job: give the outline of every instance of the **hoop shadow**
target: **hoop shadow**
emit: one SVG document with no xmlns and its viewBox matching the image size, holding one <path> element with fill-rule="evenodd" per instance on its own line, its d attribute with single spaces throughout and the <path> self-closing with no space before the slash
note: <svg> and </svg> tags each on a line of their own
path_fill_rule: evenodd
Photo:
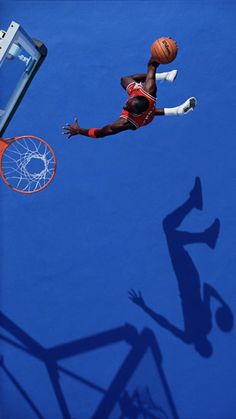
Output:
<svg viewBox="0 0 236 419">
<path fill-rule="evenodd" d="M 63 418 L 72 419 L 71 413 L 60 383 L 60 377 L 64 374 L 100 393 L 102 399 L 90 419 L 109 419 L 116 408 L 120 419 L 125 418 L 135 419 L 140 417 L 158 419 L 179 419 L 175 406 L 162 366 L 162 356 L 156 339 L 152 331 L 146 328 L 140 334 L 133 325 L 126 324 L 120 327 L 87 337 L 69 342 L 46 349 L 9 318 L 0 311 L 0 325 L 11 337 L 1 334 L 0 338 L 6 343 L 41 361 L 46 369 Z M 104 347 L 125 341 L 130 347 L 127 355 L 116 372 L 107 390 L 95 383 L 90 381 L 59 364 L 60 360 L 92 351 Z M 163 399 L 157 403 L 153 401 L 148 384 L 142 392 L 129 388 L 129 382 L 148 351 L 151 353 L 155 367 L 155 374 L 159 376 L 159 380 L 163 389 Z M 45 417 L 18 381 L 11 372 L 3 357 L 0 357 L 0 366 L 2 370 L 19 392 L 35 415 L 41 419 Z M 159 403 L 165 403 L 164 409 Z"/>
<path fill-rule="evenodd" d="M 212 315 L 210 303 L 212 298 L 216 299 L 221 305 L 217 310 L 215 314 L 216 323 L 221 330 L 228 333 L 233 327 L 233 315 L 231 310 L 219 294 L 213 287 L 206 283 L 203 284 L 203 297 L 201 294 L 201 288 L 200 277 L 195 265 L 185 246 L 194 243 L 204 243 L 214 250 L 220 230 L 220 222 L 217 218 L 208 229 L 198 233 L 192 233 L 181 231 L 177 229 L 181 224 L 185 217 L 194 209 L 202 210 L 203 205 L 202 200 L 202 191 L 200 179 L 197 177 L 193 188 L 188 199 L 183 204 L 168 215 L 163 221 L 163 226 L 167 242 L 172 265 L 177 279 L 182 307 L 184 323 L 184 331 L 178 328 L 161 315 L 157 313 L 147 306 L 141 294 L 137 294 L 134 290 L 130 290 L 129 297 L 134 303 L 138 305 L 148 314 L 161 326 L 186 343 L 193 344 L 197 352 L 204 357 L 210 357 L 214 351 L 211 343 L 208 339 L 208 335 L 212 328 Z"/>
</svg>

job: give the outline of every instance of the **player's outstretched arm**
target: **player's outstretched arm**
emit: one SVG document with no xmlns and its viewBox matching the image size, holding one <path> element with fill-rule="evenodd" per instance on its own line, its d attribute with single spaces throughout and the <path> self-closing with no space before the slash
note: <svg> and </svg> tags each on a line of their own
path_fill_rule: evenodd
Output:
<svg viewBox="0 0 236 419">
<path fill-rule="evenodd" d="M 88 129 L 80 127 L 76 118 L 75 117 L 74 123 L 70 125 L 68 122 L 65 126 L 63 126 L 64 131 L 63 134 L 67 136 L 68 140 L 71 136 L 79 135 L 88 136 L 88 137 L 97 138 L 102 138 L 106 136 L 118 134 L 119 133 L 130 129 L 134 130 L 136 128 L 130 122 L 122 118 L 120 118 L 116 121 L 112 123 L 101 128 L 90 128 Z"/>
</svg>

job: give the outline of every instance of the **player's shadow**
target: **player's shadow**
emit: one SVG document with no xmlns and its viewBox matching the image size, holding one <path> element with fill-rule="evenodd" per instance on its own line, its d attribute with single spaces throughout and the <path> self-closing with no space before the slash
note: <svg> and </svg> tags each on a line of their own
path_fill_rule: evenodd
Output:
<svg viewBox="0 0 236 419">
<path fill-rule="evenodd" d="M 88 390 L 97 391 L 100 395 L 100 401 L 90 419 L 109 419 L 114 409 L 120 414 L 115 417 L 135 419 L 140 417 L 158 419 L 165 418 L 179 419 L 167 381 L 162 366 L 162 356 L 154 334 L 150 329 L 144 329 L 140 334 L 136 328 L 129 324 L 90 336 L 61 344 L 47 349 L 40 344 L 6 315 L 0 312 L 0 326 L 6 333 L 0 334 L 0 339 L 11 346 L 40 361 L 47 371 L 63 419 L 73 419 L 60 380 L 64 375 L 86 386 Z M 111 352 L 115 343 L 124 343 L 128 344 L 127 353 L 118 370 L 115 370 L 113 379 L 106 389 L 61 365 L 59 361 L 93 351 L 96 360 L 96 350 L 111 346 Z M 130 381 L 135 379 L 136 385 L 141 385 L 139 376 L 134 377 L 139 366 L 144 360 L 149 350 L 152 357 L 152 373 L 163 389 L 162 395 L 159 394 L 159 400 L 154 402 L 149 389 L 149 376 L 144 377 L 145 390 L 140 393 L 138 389 L 129 386 Z M 11 363 L 5 350 L 5 356 L 0 357 L 0 369 L 15 387 L 36 417 L 41 419 L 45 417 L 21 384 L 11 371 Z M 104 359 L 104 368 L 106 368 L 106 359 Z M 79 411 L 76 417 L 80 417 Z M 50 388 L 50 384 L 47 393 Z"/>
<path fill-rule="evenodd" d="M 193 261 L 185 246 L 196 243 L 202 243 L 214 249 L 218 238 L 220 227 L 220 223 L 217 218 L 208 229 L 198 233 L 191 233 L 178 230 L 178 228 L 186 216 L 194 209 L 202 210 L 202 192 L 200 179 L 197 177 L 193 188 L 188 198 L 185 202 L 166 217 L 163 221 L 163 226 L 167 241 L 170 256 L 173 268 L 177 279 L 182 307 L 184 324 L 183 331 L 171 323 L 164 317 L 157 313 L 147 306 L 141 294 L 137 294 L 134 290 L 130 290 L 129 297 L 134 303 L 138 305 L 148 314 L 161 326 L 166 329 L 186 343 L 193 344 L 197 352 L 204 357 L 210 357 L 214 351 L 211 343 L 208 339 L 208 335 L 212 328 L 212 312 L 210 304 L 212 297 L 220 303 L 220 307 L 216 310 L 215 317 L 218 327 L 225 332 L 229 332 L 233 327 L 233 314 L 229 307 L 215 289 L 207 283 L 203 283 L 203 293 L 201 290 L 201 286 L 199 274 Z"/>
</svg>

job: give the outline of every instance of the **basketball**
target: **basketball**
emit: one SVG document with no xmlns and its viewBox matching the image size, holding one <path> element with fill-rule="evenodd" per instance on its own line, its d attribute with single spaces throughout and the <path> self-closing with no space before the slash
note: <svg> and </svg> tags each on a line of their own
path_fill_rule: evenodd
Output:
<svg viewBox="0 0 236 419">
<path fill-rule="evenodd" d="M 155 41 L 154 42 L 151 47 L 151 52 L 152 56 L 158 63 L 163 64 L 167 64 L 171 62 L 176 58 L 178 49 L 176 41 L 170 38 L 166 37 L 163 37 L 159 38 Z"/>
<path fill-rule="evenodd" d="M 229 332 L 233 327 L 233 315 L 229 307 L 227 306 L 223 306 L 218 308 L 215 314 L 216 321 L 218 326 L 221 330 L 225 332 Z"/>
</svg>

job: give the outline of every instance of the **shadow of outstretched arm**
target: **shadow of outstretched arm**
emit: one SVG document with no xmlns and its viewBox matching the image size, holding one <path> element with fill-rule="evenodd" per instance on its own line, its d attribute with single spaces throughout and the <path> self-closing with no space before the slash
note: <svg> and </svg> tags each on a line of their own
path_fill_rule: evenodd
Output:
<svg viewBox="0 0 236 419">
<path fill-rule="evenodd" d="M 132 289 L 128 292 L 128 298 L 135 304 L 142 308 L 144 312 L 145 312 L 162 327 L 167 330 L 171 332 L 173 335 L 177 337 L 183 341 L 186 341 L 186 336 L 185 332 L 178 328 L 170 322 L 163 316 L 157 313 L 147 306 L 142 296 L 141 292 L 137 293 Z"/>
</svg>

